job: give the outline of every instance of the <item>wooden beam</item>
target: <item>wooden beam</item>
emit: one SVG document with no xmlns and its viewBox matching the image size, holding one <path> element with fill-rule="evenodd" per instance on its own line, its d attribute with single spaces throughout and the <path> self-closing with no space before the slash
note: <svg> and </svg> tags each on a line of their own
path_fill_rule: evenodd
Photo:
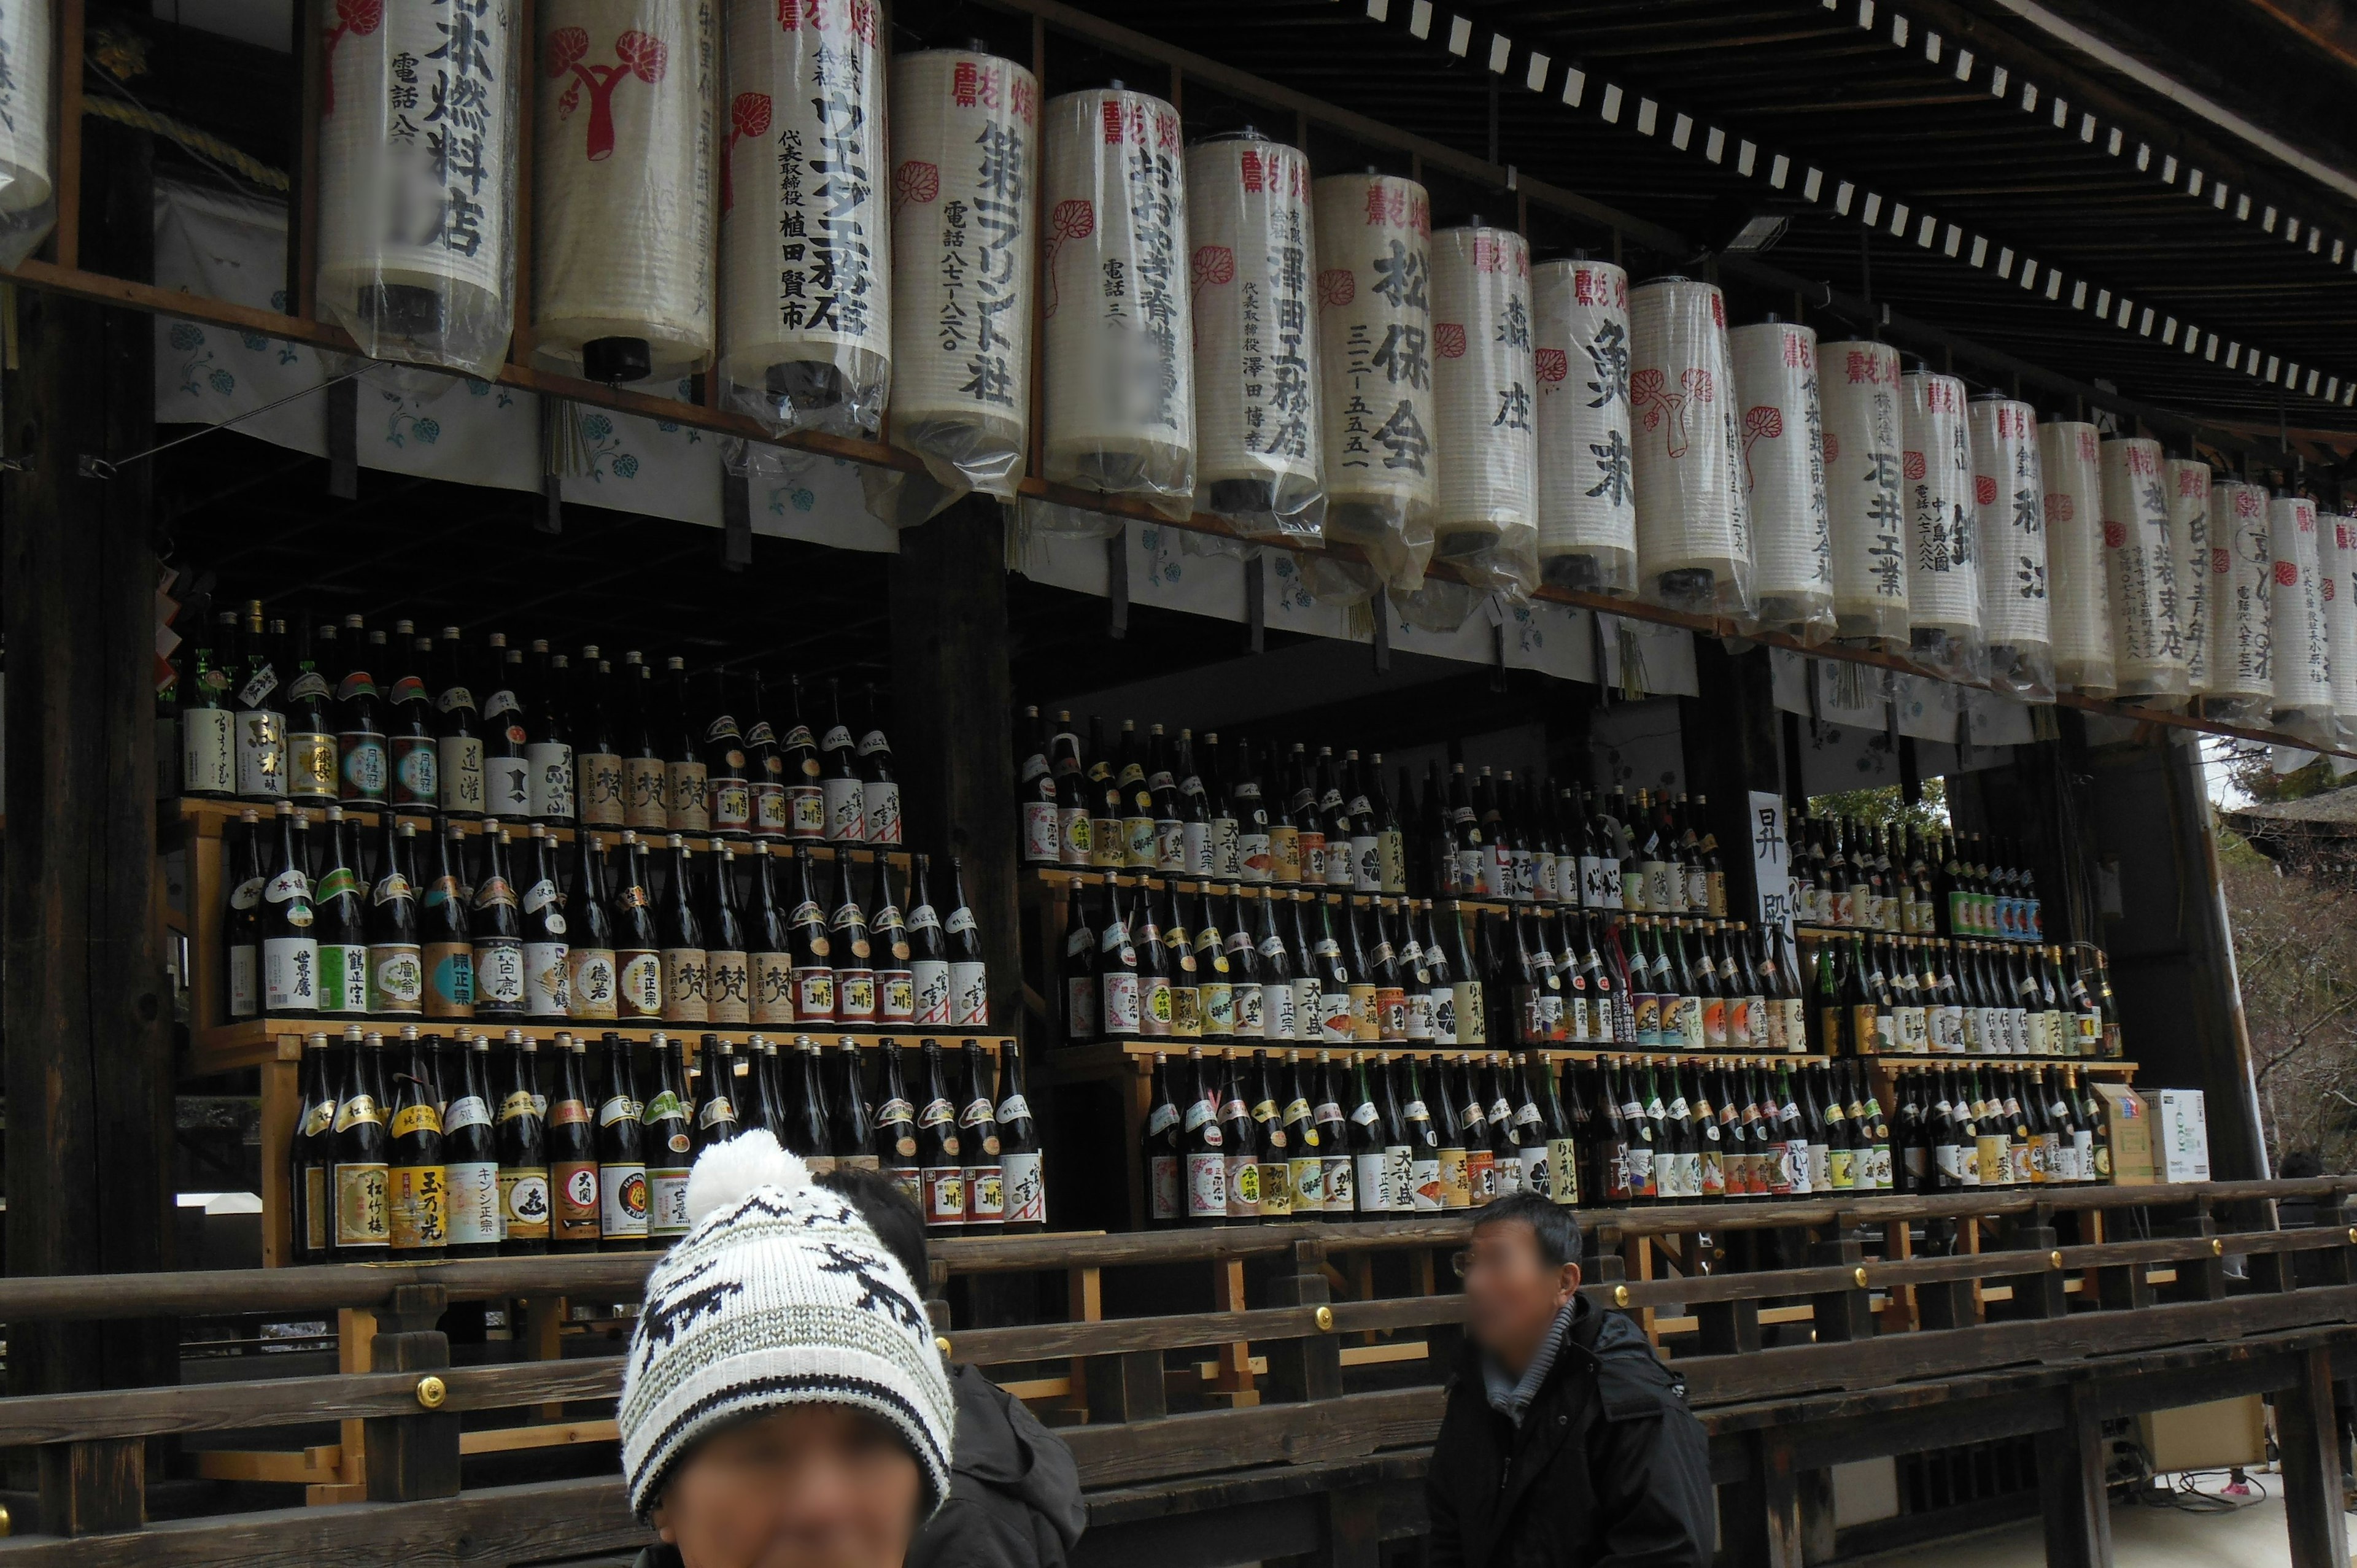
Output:
<svg viewBox="0 0 2357 1568">
<path fill-rule="evenodd" d="M 2276 1412 L 2292 1568 L 2343 1568 L 2350 1563 L 2339 1433 L 2335 1420 L 2330 1358 L 2328 1352 L 2313 1350 L 2305 1355 L 2297 1382 L 2276 1398 Z"/>
<path fill-rule="evenodd" d="M 2039 1432 L 2034 1441 L 2048 1568 L 2111 1568 L 2112 1546 L 2101 1420 L 2091 1390 L 2082 1383 L 2065 1391 L 2063 1424 Z"/>
</svg>

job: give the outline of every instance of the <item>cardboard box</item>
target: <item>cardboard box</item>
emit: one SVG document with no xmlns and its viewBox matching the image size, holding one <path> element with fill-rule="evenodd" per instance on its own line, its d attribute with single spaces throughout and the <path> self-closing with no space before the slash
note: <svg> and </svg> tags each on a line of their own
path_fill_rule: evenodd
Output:
<svg viewBox="0 0 2357 1568">
<path fill-rule="evenodd" d="M 2252 1394 L 2224 1401 L 2141 1414 L 2136 1418 L 2139 1436 L 2157 1473 L 2222 1469 L 2233 1466 L 2255 1468 L 2265 1463 L 2266 1431 L 2264 1408 L 2259 1395 Z"/>
<path fill-rule="evenodd" d="M 2203 1091 L 2166 1088 L 2158 1092 L 2158 1113 L 2154 1130 L 2156 1172 L 2160 1181 L 2169 1183 L 2206 1181 L 2211 1178 Z"/>
<path fill-rule="evenodd" d="M 2098 1082 L 2094 1086 L 2103 1104 L 2111 1149 L 2114 1186 L 2154 1185 L 2155 1179 L 2153 1119 L 2150 1102 L 2125 1083 Z"/>
</svg>

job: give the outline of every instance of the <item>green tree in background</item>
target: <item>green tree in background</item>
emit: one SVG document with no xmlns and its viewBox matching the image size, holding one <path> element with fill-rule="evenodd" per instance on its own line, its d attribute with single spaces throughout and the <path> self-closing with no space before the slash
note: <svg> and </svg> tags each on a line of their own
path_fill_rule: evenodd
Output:
<svg viewBox="0 0 2357 1568">
<path fill-rule="evenodd" d="M 1872 823 L 1910 827 L 1920 832 L 1946 831 L 1950 824 L 1943 778 L 1935 776 L 1923 781 L 1919 803 L 1910 806 L 1904 801 L 1900 785 L 1834 792 L 1812 797 L 1811 808 L 1820 814 L 1832 814 Z"/>
</svg>

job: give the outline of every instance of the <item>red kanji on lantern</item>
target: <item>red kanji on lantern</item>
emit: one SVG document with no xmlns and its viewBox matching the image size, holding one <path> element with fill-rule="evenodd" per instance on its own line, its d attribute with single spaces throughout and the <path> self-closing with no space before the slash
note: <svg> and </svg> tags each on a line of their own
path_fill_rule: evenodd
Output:
<svg viewBox="0 0 2357 1568">
<path fill-rule="evenodd" d="M 2158 456 L 2152 449 L 2132 442 L 2126 445 L 2125 460 L 2128 469 L 2133 475 L 2148 476 L 2157 472 Z"/>
<path fill-rule="evenodd" d="M 1794 368 L 1805 371 L 1813 369 L 1813 351 L 1810 340 L 1798 330 L 1788 330 L 1781 337 L 1781 362 L 1788 368 Z"/>
<path fill-rule="evenodd" d="M 2237 492 L 2234 502 L 2234 510 L 2237 516 L 2245 519 L 2256 518 L 2261 509 L 2261 497 L 2255 489 L 2245 489 Z"/>
<path fill-rule="evenodd" d="M 1257 149 L 1248 147 L 1242 150 L 1240 156 L 1241 176 L 1243 189 L 1250 193 L 1260 193 L 1264 187 L 1263 159 Z"/>
<path fill-rule="evenodd" d="M 1883 380 L 1884 363 L 1881 357 L 1867 350 L 1852 349 L 1847 351 L 1846 357 L 1846 379 L 1850 384 L 1867 383 L 1878 383 Z"/>
<path fill-rule="evenodd" d="M 772 104 L 769 95 L 756 92 L 736 94 L 731 105 L 731 125 L 722 164 L 722 209 L 725 214 L 733 208 L 733 178 L 731 173 L 734 147 L 739 140 L 765 135 L 771 123 Z"/>
<path fill-rule="evenodd" d="M 365 36 L 375 34 L 382 24 L 383 0 L 336 0 L 337 23 L 325 32 L 324 93 L 324 113 L 332 117 L 336 108 L 333 62 L 335 50 L 346 33 Z"/>
<path fill-rule="evenodd" d="M 589 162 L 602 162 L 613 156 L 617 140 L 611 97 L 619 81 L 632 78 L 651 85 L 660 81 L 667 70 L 668 46 L 652 35 L 632 28 L 619 33 L 613 43 L 616 64 L 587 65 L 589 46 L 587 31 L 576 26 L 556 28 L 548 37 L 546 71 L 554 79 L 570 72 L 576 79 L 559 99 L 559 118 L 567 118 L 576 106 L 585 85 L 589 92 L 590 113 L 587 134 L 587 156 Z"/>
<path fill-rule="evenodd" d="M 955 106 L 964 108 L 981 107 L 996 108 L 1001 101 L 1002 74 L 997 69 L 974 60 L 959 60 L 953 68 L 952 96 Z"/>
<path fill-rule="evenodd" d="M 1477 232 L 1473 237 L 1472 264 L 1476 272 L 1494 273 L 1502 271 L 1504 266 L 1504 248 L 1497 235 L 1486 232 Z"/>
<path fill-rule="evenodd" d="M 2202 497 L 2208 494 L 2210 475 L 2206 467 L 2188 465 L 2179 468 L 2178 475 L 2178 494 L 2181 497 Z"/>
<path fill-rule="evenodd" d="M 1036 83 L 1027 76 L 1018 76 L 1014 81 L 1011 97 L 1013 113 L 1027 125 L 1033 123 L 1036 108 Z"/>
</svg>

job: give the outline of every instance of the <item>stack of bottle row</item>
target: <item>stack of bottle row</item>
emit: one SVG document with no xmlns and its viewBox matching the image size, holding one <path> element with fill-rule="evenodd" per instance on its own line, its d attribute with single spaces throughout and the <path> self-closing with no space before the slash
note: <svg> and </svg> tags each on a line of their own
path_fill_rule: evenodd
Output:
<svg viewBox="0 0 2357 1568">
<path fill-rule="evenodd" d="M 1985 846 L 1979 834 L 1935 833 L 1904 824 L 1888 825 L 1812 812 L 1791 836 L 1793 915 L 1804 925 L 1877 930 L 1896 934 L 2036 943 L 2043 940 L 2042 906 L 2034 871 L 2018 845 L 1997 840 Z"/>
<path fill-rule="evenodd" d="M 1430 764 L 1419 796 L 1407 769 L 1396 769 L 1397 799 L 1384 792 L 1382 754 L 1265 744 L 1178 732 L 1124 722 L 1112 746 L 1093 718 L 1087 745 L 1062 711 L 1052 732 L 1029 707 L 1017 779 L 1022 853 L 1026 865 L 1135 870 L 1265 886 L 1543 904 L 1653 915 L 1727 915 L 1726 872 L 1705 796 L 1553 785 L 1507 770 Z M 2041 940 L 2041 906 L 2033 872 L 2017 846 L 2000 845 L 1993 855 L 1978 834 L 1946 833 L 1812 815 L 1792 834 L 1793 901 L 1801 922 L 1962 939 Z M 1398 813 L 1411 800 L 1413 826 Z"/>
<path fill-rule="evenodd" d="M 1614 917 L 1547 906 L 1477 908 L 1422 899 L 1269 891 L 1247 906 L 1237 885 L 1168 879 L 1131 891 L 1107 871 L 1098 891 L 1077 886 L 1070 896 L 1061 969 L 1067 1042 L 1227 1038 L 1315 1044 L 1610 1046 L 1803 1052 L 1811 1040 L 1799 957 L 1791 939 L 1739 922 Z"/>
<path fill-rule="evenodd" d="M 839 683 L 829 681 L 830 725 L 817 737 L 803 719 L 800 681 L 791 682 L 780 731 L 761 678 L 713 671 L 691 682 L 683 659 L 669 657 L 662 682 L 638 650 L 625 651 L 619 674 L 594 644 L 581 649 L 579 662 L 535 639 L 528 651 L 492 631 L 476 647 L 447 625 L 436 640 L 397 620 L 390 637 L 356 615 L 305 625 L 299 639 L 252 600 L 243 618 L 226 610 L 188 647 L 178 677 L 183 793 L 257 803 L 379 802 L 458 818 L 703 834 L 729 838 L 899 846 L 903 842 L 899 795 L 873 687 L 861 737 L 845 724 Z"/>
<path fill-rule="evenodd" d="M 860 1048 L 849 1039 L 830 1052 L 806 1035 L 783 1045 L 756 1035 L 741 1051 L 722 1036 L 705 1034 L 692 1066 L 682 1036 L 659 1033 L 637 1050 L 618 1033 L 603 1036 L 601 1083 L 584 1039 L 560 1033 L 544 1051 L 520 1029 L 499 1043 L 463 1028 L 447 1038 L 406 1025 L 393 1041 L 350 1025 L 339 1044 L 314 1033 L 302 1058 L 300 1110 L 289 1168 L 295 1256 L 301 1262 L 413 1260 L 666 1247 L 690 1229 L 684 1194 L 695 1156 L 748 1129 L 767 1129 L 821 1176 L 838 1167 L 884 1171 L 922 1208 L 934 1232 L 989 1234 L 1045 1227 L 1043 1163 L 1017 1050 L 963 1041 L 962 1065 L 952 1068 L 937 1040 L 923 1039 L 914 1077 L 897 1040 L 881 1044 L 879 1092 L 871 1099 Z"/>
<path fill-rule="evenodd" d="M 2125 1052 L 2104 953 L 2096 951 L 2091 967 L 2074 948 L 2066 965 L 2062 948 L 1853 934 L 1846 940 L 1831 934 L 1814 945 L 1814 1047 L 1829 1054 L 1916 1054 L 2118 1058 Z"/>
<path fill-rule="evenodd" d="M 223 938 L 228 1020 L 325 1018 L 576 1020 L 788 1027 L 982 1029 L 989 1026 L 988 975 L 957 860 L 950 861 L 951 909 L 944 919 L 932 902 L 928 855 L 916 854 L 899 893 L 889 858 L 832 851 L 832 898 L 822 906 L 819 849 L 758 841 L 700 854 L 675 832 L 663 837 L 664 876 L 654 875 L 653 847 L 629 828 L 610 836 L 576 828 L 566 847 L 547 828 L 435 818 L 425 829 L 390 806 L 377 809 L 372 865 L 363 859 L 359 819 L 330 804 L 317 827 L 283 800 L 267 827 L 250 807 L 229 843 Z M 570 885 L 560 881 L 559 855 L 571 859 Z"/>
<path fill-rule="evenodd" d="M 1207 1050 L 1190 1047 L 1183 1071 L 1157 1052 L 1143 1148 L 1147 1216 L 1157 1226 L 1372 1219 L 1480 1207 L 1510 1193 L 1534 1192 L 1566 1206 L 1735 1201 L 1884 1191 L 1911 1193 L 2109 1181 L 2109 1133 L 2099 1101 L 2071 1068 L 1909 1069 L 1898 1077 L 1895 1114 L 1884 1113 L 1869 1069 L 1852 1062 L 1804 1066 L 1763 1059 L 1703 1060 L 1609 1057 L 1554 1070 L 1541 1055 L 1461 1052 L 1428 1059 L 1372 1052 Z"/>
</svg>

